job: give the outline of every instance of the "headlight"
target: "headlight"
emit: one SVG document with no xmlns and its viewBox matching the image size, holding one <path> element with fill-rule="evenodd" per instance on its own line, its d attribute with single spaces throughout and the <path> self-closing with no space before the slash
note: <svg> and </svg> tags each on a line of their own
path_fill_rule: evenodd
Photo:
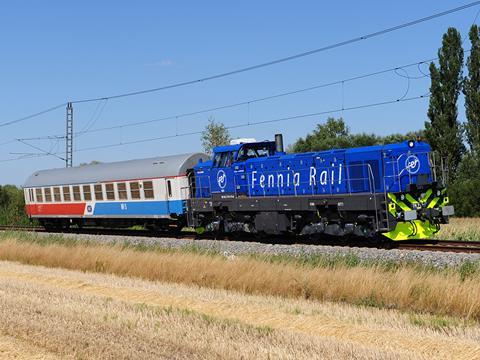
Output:
<svg viewBox="0 0 480 360">
<path fill-rule="evenodd" d="M 408 146 L 409 148 L 413 148 L 415 146 L 415 142 L 413 140 L 409 140 L 408 142 Z"/>
</svg>

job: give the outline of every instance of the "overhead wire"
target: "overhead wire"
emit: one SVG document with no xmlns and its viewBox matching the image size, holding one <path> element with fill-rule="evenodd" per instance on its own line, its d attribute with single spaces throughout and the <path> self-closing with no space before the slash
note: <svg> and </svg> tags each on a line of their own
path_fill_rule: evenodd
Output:
<svg viewBox="0 0 480 360">
<path fill-rule="evenodd" d="M 302 114 L 279 118 L 253 122 L 247 122 L 229 126 L 225 126 L 228 130 L 251 126 L 299 119 L 334 113 L 345 111 L 349 111 L 369 108 L 410 101 L 424 99 L 429 97 L 429 94 L 425 95 L 420 95 L 407 98 L 400 98 L 392 100 L 371 103 L 347 107 L 341 108 L 343 107 L 311 113 Z M 194 131 L 169 135 L 163 136 L 140 139 L 123 142 L 95 146 L 76 149 L 74 153 L 124 146 L 156 141 L 201 134 L 204 131 L 200 130 L 198 131 Z"/>
<path fill-rule="evenodd" d="M 94 133 L 144 125 L 187 117 L 220 110 L 243 106 L 249 106 L 254 103 L 266 101 L 282 97 L 289 96 L 301 93 L 320 89 L 341 84 L 342 86 L 346 83 L 384 74 L 391 72 L 395 72 L 397 76 L 407 77 L 398 73 L 398 71 L 407 68 L 420 64 L 437 60 L 439 58 L 431 58 L 399 66 L 392 67 L 343 79 L 303 88 L 252 99 L 234 103 L 209 108 L 195 111 L 166 116 L 154 119 L 140 121 L 109 126 L 93 129 L 86 131 L 82 130 L 75 133 L 75 137 L 87 133 Z M 62 135 L 46 135 L 45 137 L 27 138 L 23 138 L 23 140 L 29 140 L 34 139 L 38 140 L 51 138 L 54 137 L 59 139 Z"/>
<path fill-rule="evenodd" d="M 347 107 L 343 107 L 322 111 L 285 117 L 267 120 L 253 122 L 249 122 L 228 126 L 225 128 L 228 130 L 251 126 L 298 119 L 346 111 L 358 110 L 363 109 L 410 101 L 428 98 L 431 95 L 427 94 L 407 98 L 371 103 Z M 141 139 L 124 142 L 82 148 L 74 150 L 74 153 L 91 151 L 95 150 L 132 145 L 169 139 L 201 134 L 204 131 L 198 130 L 200 131 L 194 131 L 182 133 L 178 133 L 171 135 Z M 31 157 L 42 157 L 54 155 L 64 154 L 62 153 L 49 154 L 44 153 L 40 154 L 31 154 Z M 15 158 L 9 159 L 0 160 L 0 163 L 26 159 L 24 158 Z"/>
<path fill-rule="evenodd" d="M 379 36 L 441 17 L 472 7 L 479 5 L 480 1 L 475 1 L 464 5 L 411 21 L 371 33 L 308 51 L 286 57 L 255 65 L 194 80 L 177 83 L 150 89 L 143 90 L 124 93 L 110 96 L 84 99 L 70 101 L 73 103 L 83 103 L 104 100 L 114 99 L 144 94 L 193 84 L 220 78 L 253 70 L 277 64 L 312 55 L 321 52 L 333 49 Z M 0 123 L 0 127 L 11 125 L 42 115 L 60 108 L 68 103 L 63 103 L 58 105 L 18 119 L 2 123 Z M 217 110 L 228 107 L 243 105 L 246 103 L 250 104 L 253 101 L 249 101 L 225 106 L 187 114 L 181 114 L 180 116 L 194 115 L 203 112 Z M 410 84 L 408 82 L 408 88 L 403 98 L 395 100 L 397 102 L 414 98 L 404 98 L 408 93 Z M 287 94 L 280 94 L 269 98 L 284 96 Z M 342 103 L 342 110 L 354 109 L 352 108 L 344 108 Z M 420 63 L 416 63 L 419 70 L 421 65 Z M 298 92 L 308 90 L 301 90 L 299 91 L 291 92 L 291 94 Z M 475 22 L 480 12 L 480 10 L 475 17 Z M 172 117 L 161 119 L 164 120 L 171 119 Z M 316 88 L 330 85 L 325 84 Z M 346 80 L 342 80 L 342 87 L 345 81 Z M 121 125 L 120 127 L 125 127 L 128 125 Z M 90 125 L 89 131 L 92 132 Z M 398 70 L 395 71 L 398 76 Z M 179 116 L 173 116 L 178 119 Z M 257 124 L 262 122 L 252 123 Z M 379 106 L 374 104 L 372 106 Z"/>
<path fill-rule="evenodd" d="M 395 74 L 404 78 L 407 80 L 407 86 L 405 91 L 402 97 L 398 98 L 400 99 L 404 99 L 408 95 L 410 88 L 410 83 L 411 79 L 407 71 L 403 68 L 399 69 L 397 69 L 395 70 Z M 404 76 L 401 76 L 398 71 L 402 70 L 405 74 Z"/>
<path fill-rule="evenodd" d="M 99 101 L 98 103 L 94 113 L 92 117 L 89 121 L 80 132 L 74 134 L 77 138 L 82 135 L 87 134 L 100 118 L 101 117 L 109 99 L 105 99 L 107 100 Z"/>
<path fill-rule="evenodd" d="M 67 103 L 63 103 L 47 109 L 46 109 L 30 115 L 17 119 L 9 121 L 2 123 L 0 123 L 0 127 L 3 127 L 11 125 L 28 120 L 53 111 L 58 109 L 67 105 Z"/>
<path fill-rule="evenodd" d="M 194 84 L 229 76 L 266 67 L 304 57 L 341 47 L 389 33 L 412 26 L 457 12 L 479 5 L 480 1 L 474 1 L 467 4 L 453 8 L 437 13 L 387 28 L 371 33 L 355 37 L 351 39 L 335 43 L 315 49 L 289 56 L 254 65 L 230 71 L 193 80 L 181 82 L 164 86 L 148 89 L 107 96 L 77 100 L 73 100 L 72 103 L 83 103 L 109 99 L 115 99 L 145 94 Z"/>
<path fill-rule="evenodd" d="M 65 161 L 65 158 L 59 156 L 58 154 L 50 152 L 52 150 L 46 150 L 31 144 L 21 140 L 22 139 L 16 139 L 20 142 L 32 148 L 42 152 L 45 155 L 49 155 L 54 156 L 63 161 Z"/>
<path fill-rule="evenodd" d="M 101 100 L 114 99 L 144 94 L 190 85 L 233 75 L 285 62 L 323 52 L 365 40 L 419 24 L 473 7 L 480 5 L 480 0 L 478 0 L 453 8 L 424 17 L 407 22 L 371 33 L 355 37 L 351 39 L 331 44 L 326 46 L 289 56 L 250 66 L 189 81 L 181 82 L 149 89 L 142 90 L 107 96 L 73 100 L 69 102 L 78 103 L 92 102 Z M 0 127 L 8 126 L 31 119 L 65 106 L 66 102 L 55 106 L 21 118 L 1 123 Z"/>
</svg>

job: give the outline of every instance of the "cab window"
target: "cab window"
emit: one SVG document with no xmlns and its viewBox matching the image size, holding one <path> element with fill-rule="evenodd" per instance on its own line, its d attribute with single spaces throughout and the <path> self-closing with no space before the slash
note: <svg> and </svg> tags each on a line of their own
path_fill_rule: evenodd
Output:
<svg viewBox="0 0 480 360">
<path fill-rule="evenodd" d="M 234 156 L 233 152 L 224 152 L 220 153 L 216 153 L 214 159 L 213 163 L 213 167 L 229 167 L 233 164 L 233 160 Z"/>
<path fill-rule="evenodd" d="M 245 145 L 240 149 L 238 154 L 237 161 L 244 161 L 248 159 L 253 158 L 266 157 L 274 155 L 275 151 L 274 149 L 274 145 L 267 144 L 259 145 Z"/>
</svg>

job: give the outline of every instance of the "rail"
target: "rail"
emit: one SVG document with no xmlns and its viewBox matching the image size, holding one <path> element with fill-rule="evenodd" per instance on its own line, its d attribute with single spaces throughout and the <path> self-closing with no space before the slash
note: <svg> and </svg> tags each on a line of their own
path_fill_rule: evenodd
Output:
<svg viewBox="0 0 480 360">
<path fill-rule="evenodd" d="M 432 240 L 430 241 L 423 241 L 420 243 L 399 242 L 397 245 L 397 249 L 404 250 L 418 250 L 423 251 L 446 252 L 471 253 L 480 253 L 480 241 L 467 241 L 445 240 Z"/>
<path fill-rule="evenodd" d="M 44 228 L 39 226 L 28 226 L 10 225 L 1 225 L 0 227 L 0 231 L 18 231 L 35 232 L 39 232 L 44 231 Z"/>
</svg>

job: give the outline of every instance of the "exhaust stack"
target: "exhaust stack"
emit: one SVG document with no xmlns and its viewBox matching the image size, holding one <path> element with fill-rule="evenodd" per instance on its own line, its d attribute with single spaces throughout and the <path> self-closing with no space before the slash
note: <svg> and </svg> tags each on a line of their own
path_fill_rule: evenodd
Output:
<svg viewBox="0 0 480 360">
<path fill-rule="evenodd" d="M 281 134 L 275 134 L 275 140 L 276 152 L 284 152 L 283 137 L 283 135 Z"/>
</svg>

